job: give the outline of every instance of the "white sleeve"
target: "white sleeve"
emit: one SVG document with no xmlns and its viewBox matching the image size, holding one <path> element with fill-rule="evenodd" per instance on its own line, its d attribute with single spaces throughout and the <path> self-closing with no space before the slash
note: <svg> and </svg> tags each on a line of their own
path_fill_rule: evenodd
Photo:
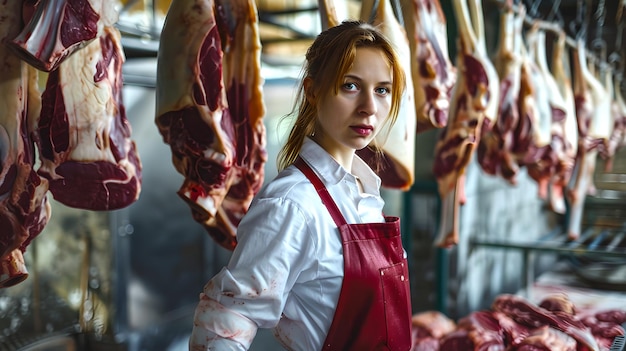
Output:
<svg viewBox="0 0 626 351">
<path fill-rule="evenodd" d="M 257 328 L 256 324 L 247 318 L 235 312 L 229 310 L 216 301 L 208 297 L 202 293 L 194 315 L 194 324 L 189 343 L 189 351 L 196 351 L 220 350 L 227 351 L 243 351 L 248 350 L 256 334 Z"/>
<path fill-rule="evenodd" d="M 307 227 L 306 217 L 297 205 L 283 199 L 272 198 L 258 201 L 243 218 L 238 228 L 238 243 L 228 264 L 206 284 L 199 303 L 196 309 L 190 350 L 205 351 L 210 343 L 220 343 L 220 347 L 215 349 L 222 350 L 222 344 L 229 344 L 223 350 L 247 350 L 255 337 L 258 328 L 272 328 L 279 322 L 288 295 L 301 272 L 311 266 L 313 246 Z"/>
</svg>

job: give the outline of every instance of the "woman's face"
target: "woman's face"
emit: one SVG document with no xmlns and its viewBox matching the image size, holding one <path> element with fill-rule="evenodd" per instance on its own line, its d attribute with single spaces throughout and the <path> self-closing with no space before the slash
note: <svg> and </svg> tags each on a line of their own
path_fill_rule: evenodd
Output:
<svg viewBox="0 0 626 351">
<path fill-rule="evenodd" d="M 343 82 L 336 96 L 331 92 L 319 98 L 317 111 L 318 113 L 314 139 L 328 152 L 338 160 L 344 159 L 351 156 L 354 152 L 367 146 L 374 138 L 388 116 L 391 104 L 392 71 L 387 59 L 382 50 L 375 48 L 364 47 L 356 49 L 356 55 L 352 67 L 343 78 Z"/>
</svg>

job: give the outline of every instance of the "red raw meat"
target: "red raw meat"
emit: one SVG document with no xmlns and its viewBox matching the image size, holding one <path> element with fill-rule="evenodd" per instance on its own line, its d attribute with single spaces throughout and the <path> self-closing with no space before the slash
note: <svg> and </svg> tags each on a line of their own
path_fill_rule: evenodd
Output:
<svg viewBox="0 0 626 351">
<path fill-rule="evenodd" d="M 532 304 L 525 299 L 519 296 L 508 294 L 502 294 L 495 299 L 492 305 L 492 309 L 505 314 L 518 323 L 532 329 L 547 326 L 551 327 L 565 333 L 573 338 L 582 346 L 589 348 L 589 350 L 598 350 L 598 346 L 596 341 L 589 328 L 581 321 L 577 319 L 571 314 L 560 312 L 553 312 Z"/>
<path fill-rule="evenodd" d="M 523 46 L 522 62 L 522 76 L 520 96 L 520 122 L 518 126 L 518 142 L 514 148 L 520 165 L 527 167 L 529 176 L 538 183 L 539 197 L 548 200 L 547 186 L 555 161 L 553 155 L 551 144 L 553 140 L 552 132 L 553 120 L 553 110 L 550 103 L 550 92 L 544 71 L 538 61 L 540 41 L 543 34 L 538 28 L 534 27 L 526 34 L 528 47 Z M 545 63 L 545 55 L 541 55 L 541 61 Z"/>
<path fill-rule="evenodd" d="M 565 213 L 565 195 L 567 187 L 572 177 L 578 149 L 578 130 L 574 94 L 569 69 L 569 55 L 565 50 L 565 33 L 561 34 L 553 47 L 552 66 L 552 71 L 555 84 L 555 91 L 554 96 L 558 96 L 556 92 L 558 90 L 563 100 L 563 111 L 565 115 L 563 122 L 556 122 L 557 131 L 561 137 L 560 141 L 563 147 L 557 155 L 558 162 L 555 175 L 550 179 L 549 183 L 548 196 L 551 208 L 558 213 Z"/>
<path fill-rule="evenodd" d="M 559 295 L 555 294 L 546 297 L 539 303 L 539 307 L 540 307 L 553 312 L 559 312 L 566 313 L 572 315 L 576 315 L 576 309 L 574 303 L 565 295 Z"/>
<path fill-rule="evenodd" d="M 411 75 L 413 82 L 415 94 L 415 105 L 417 121 L 416 132 L 420 133 L 435 128 L 442 128 L 447 124 L 452 91 L 457 78 L 457 72 L 449 57 L 447 27 L 446 19 L 439 0 L 403 0 L 403 12 L 410 46 L 411 58 Z"/>
<path fill-rule="evenodd" d="M 202 1 L 174 0 L 170 6 L 161 36 L 158 59 L 157 72 L 157 83 L 157 105 L 155 122 L 165 143 L 170 146 L 173 164 L 185 180 L 177 194 L 191 207 L 194 220 L 202 224 L 212 238 L 223 247 L 232 250 L 236 244 L 235 230 L 240 219 L 247 210 L 252 197 L 260 188 L 263 181 L 264 167 L 267 156 L 265 146 L 265 129 L 262 121 L 265 111 L 261 94 L 260 61 L 260 44 L 256 7 L 252 0 L 243 0 L 225 2 L 208 0 Z"/>
<path fill-rule="evenodd" d="M 515 351 L 552 351 L 556 350 L 563 351 L 577 351 L 577 343 L 572 337 L 558 330 L 548 326 L 544 326 L 534 330 L 524 339 L 520 342 L 511 346 L 511 347 L 506 350 Z"/>
<path fill-rule="evenodd" d="M 9 44 L 18 56 L 37 69 L 48 72 L 55 70 L 66 58 L 98 37 L 104 28 L 113 25 L 117 20 L 117 13 L 114 1 L 108 0 L 40 0 L 36 2 L 25 1 L 24 19 L 27 24 L 21 32 Z"/>
<path fill-rule="evenodd" d="M 48 181 L 39 177 L 34 169 L 35 157 L 35 147 L 32 137 L 32 127 L 35 123 L 40 106 L 40 95 L 37 89 L 37 71 L 23 62 L 9 50 L 6 45 L 0 45 L 0 116 L 0 264 L 0 288 L 17 284 L 27 277 L 27 273 L 22 254 L 30 242 L 42 231 L 50 216 L 50 207 L 47 200 Z M 0 16 L 0 43 L 19 32 L 21 16 Z M 0 1 L 0 13 L 20 14 L 22 4 L 18 1 Z"/>
<path fill-rule="evenodd" d="M 60 65 L 58 69 L 49 74 L 45 91 L 42 96 L 42 108 L 37 130 L 41 164 L 38 173 L 49 181 L 51 193 L 57 201 L 71 207 L 89 210 L 112 210 L 126 207 L 138 199 L 141 188 L 141 165 L 135 144 L 131 139 L 131 127 L 127 119 L 122 99 L 122 65 L 125 58 L 122 50 L 119 31 L 113 27 L 107 27 L 99 38 L 71 56 Z"/>
<path fill-rule="evenodd" d="M 500 80 L 500 93 L 496 118 L 489 130 L 483 130 L 477 150 L 477 159 L 483 170 L 488 174 L 501 176 L 512 184 L 516 184 L 516 177 L 519 170 L 518 162 L 512 151 L 516 141 L 514 132 L 520 120 L 518 103 L 520 92 L 522 58 L 521 60 L 522 31 L 525 15 L 524 8 L 520 7 L 517 17 L 510 6 L 501 12 L 501 33 L 498 50 L 494 61 L 494 65 Z"/>
</svg>

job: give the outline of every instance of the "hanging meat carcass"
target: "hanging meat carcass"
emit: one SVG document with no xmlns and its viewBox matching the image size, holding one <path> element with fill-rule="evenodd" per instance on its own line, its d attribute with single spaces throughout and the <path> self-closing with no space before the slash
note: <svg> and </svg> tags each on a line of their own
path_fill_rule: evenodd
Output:
<svg viewBox="0 0 626 351">
<path fill-rule="evenodd" d="M 622 96 L 620 86 L 620 79 L 617 78 L 617 74 L 612 80 L 610 73 L 609 75 L 607 71 L 605 78 L 605 87 L 613 99 L 611 103 L 611 112 L 613 116 L 614 124 L 610 137 L 605 147 L 600 149 L 600 155 L 605 161 L 604 172 L 611 172 L 613 168 L 613 164 L 615 153 L 625 144 L 626 138 L 626 104 Z"/>
<path fill-rule="evenodd" d="M 403 0 L 401 1 L 411 56 L 411 73 L 414 89 L 414 97 L 417 121 L 417 134 L 435 128 L 442 128 L 447 124 L 452 90 L 457 78 L 456 70 L 449 57 L 447 27 L 446 19 L 441 7 L 439 0 Z"/>
<path fill-rule="evenodd" d="M 569 54 L 565 50 L 565 42 L 566 36 L 561 32 L 553 48 L 552 65 L 552 70 L 555 86 L 551 89 L 558 89 L 563 100 L 563 105 L 565 116 L 562 122 L 556 124 L 562 136 L 563 148 L 558 157 L 559 163 L 556 176 L 550 180 L 548 195 L 551 206 L 557 213 L 565 213 L 565 192 L 572 176 L 578 149 L 578 132 L 576 112 L 573 89 L 570 74 Z"/>
<path fill-rule="evenodd" d="M 0 259 L 0 287 L 7 287 L 23 281 L 28 275 L 22 254 L 30 242 L 43 230 L 50 216 L 50 208 L 46 195 L 49 183 L 34 171 L 35 157 L 35 145 L 32 138 L 32 132 L 40 107 L 40 95 L 37 89 L 37 71 L 22 61 L 4 45 L 0 45 L 0 120 Z M 0 14 L 14 14 L 0 16 L 0 42 L 4 42 L 18 33 L 21 28 L 20 16 L 14 15 L 21 13 L 21 2 L 17 1 L 0 2 Z"/>
<path fill-rule="evenodd" d="M 193 218 L 203 225 L 213 239 L 223 247 L 232 250 L 236 244 L 235 230 L 242 215 L 247 211 L 250 201 L 262 184 L 266 158 L 265 131 L 262 119 L 265 113 L 261 90 L 260 61 L 260 43 L 257 14 L 254 2 L 250 0 L 226 1 L 212 1 L 174 0 L 170 6 L 161 35 L 157 69 L 157 98 L 155 122 L 165 142 L 171 147 L 173 165 L 185 178 L 177 194 L 191 207 Z"/>
<path fill-rule="evenodd" d="M 263 102 L 260 54 L 261 50 L 260 37 L 255 2 L 251 0 L 232 1 L 228 0 L 217 0 L 220 18 L 225 23 L 220 27 L 224 39 L 222 43 L 224 54 L 223 79 L 227 93 L 227 98 L 236 138 L 236 160 L 231 172 L 232 182 L 219 210 L 217 218 L 210 218 L 202 223 L 206 229 L 214 238 L 225 233 L 230 237 L 236 236 L 236 228 L 247 210 L 254 196 L 261 188 L 264 178 L 264 167 L 267 160 L 266 141 L 266 133 L 262 118 L 265 114 L 265 107 Z"/>
<path fill-rule="evenodd" d="M 531 44 L 533 45 L 532 52 L 541 78 L 535 81 L 539 100 L 543 95 L 545 86 L 545 95 L 547 99 L 547 110 L 541 117 L 540 127 L 544 131 L 549 131 L 549 143 L 538 148 L 539 153 L 534 155 L 535 160 L 526 158 L 526 164 L 530 176 L 539 183 L 539 194 L 541 198 L 548 200 L 551 207 L 555 212 L 564 214 L 566 210 L 564 195 L 564 189 L 568 182 L 573 168 L 576 153 L 577 131 L 573 129 L 575 125 L 574 107 L 567 102 L 561 88 L 565 89 L 566 85 L 560 88 L 547 63 L 545 32 L 541 30 L 533 30 L 531 35 L 533 39 Z M 573 101 L 568 102 L 573 105 Z"/>
<path fill-rule="evenodd" d="M 613 118 L 611 112 L 611 103 L 612 97 L 608 95 L 602 84 L 591 72 L 587 64 L 586 51 L 583 41 L 579 40 L 573 55 L 574 93 L 579 140 L 578 151 L 573 175 L 566 191 L 566 196 L 570 206 L 570 212 L 567 225 L 568 238 L 574 239 L 580 236 L 585 201 L 587 195 L 595 193 L 594 175 L 596 166 L 597 156 L 600 148 L 605 147 L 610 137 L 613 124 Z"/>
<path fill-rule="evenodd" d="M 526 142 L 515 145 L 519 164 L 528 168 L 528 175 L 538 183 L 538 194 L 541 199 L 548 200 L 548 182 L 551 176 L 553 167 L 555 163 L 551 147 L 552 139 L 553 112 L 550 103 L 549 89 L 546 81 L 546 77 L 537 60 L 538 53 L 541 49 L 541 38 L 544 33 L 534 26 L 526 35 L 527 47 L 523 47 L 523 55 L 521 91 L 524 96 L 520 100 L 521 119 L 518 128 L 524 135 L 529 131 L 528 137 L 521 137 Z M 545 55 L 542 60 L 545 61 Z"/>
<path fill-rule="evenodd" d="M 40 70 L 49 72 L 54 70 L 69 56 L 101 35 L 103 29 L 114 24 L 118 19 L 114 0 L 40 0 L 35 2 L 31 1 L 23 1 L 25 7 L 29 7 L 23 12 L 33 14 L 24 20 L 26 25 L 20 33 L 8 43 L 23 60 Z"/>
<path fill-rule="evenodd" d="M 484 171 L 488 174 L 501 176 L 512 184 L 516 184 L 516 177 L 519 170 L 518 162 L 512 151 L 515 141 L 514 132 L 519 120 L 519 111 L 518 102 L 520 90 L 522 58 L 521 57 L 522 32 L 525 15 L 524 7 L 519 7 L 518 14 L 515 15 L 510 3 L 508 8 L 503 10 L 500 15 L 501 33 L 497 52 L 493 62 L 500 81 L 500 90 L 497 117 L 489 131 L 482 131 L 482 135 L 476 152 L 478 161 Z"/>
<path fill-rule="evenodd" d="M 433 171 L 437 180 L 439 193 L 442 201 L 442 211 L 436 245 L 442 247 L 449 247 L 458 243 L 458 226 L 460 205 L 465 202 L 465 174 L 466 168 L 479 142 L 482 128 L 487 127 L 496 119 L 499 96 L 499 81 L 496 70 L 488 57 L 485 40 L 482 7 L 481 0 L 470 0 L 471 18 L 467 1 L 454 1 L 454 6 L 460 37 L 457 61 L 458 78 L 453 91 L 448 124 L 442 130 L 436 145 Z"/>
<path fill-rule="evenodd" d="M 131 136 L 131 127 L 126 117 L 122 96 L 122 65 L 124 61 L 120 32 L 115 28 L 111 26 L 105 28 L 99 38 L 69 57 L 55 70 L 50 73 L 42 97 L 42 107 L 37 130 L 37 142 L 41 163 L 38 173 L 49 181 L 50 191 L 56 200 L 65 205 L 76 208 L 90 210 L 112 210 L 126 207 L 138 199 L 141 188 L 141 163 Z"/>
<path fill-rule="evenodd" d="M 382 186 L 395 189 L 408 190 L 414 181 L 416 113 L 414 106 L 414 90 L 412 80 L 406 79 L 406 91 L 403 96 L 397 121 L 391 128 L 389 133 L 379 133 L 375 142 L 382 147 L 384 168 L 378 172 L 382 182 Z M 382 32 L 391 40 L 397 51 L 405 71 L 406 78 L 410 76 L 411 58 L 408 39 L 404 28 L 396 16 L 389 0 L 367 0 L 362 2 L 360 18 L 380 27 Z M 372 165 L 377 161 L 376 153 L 369 147 L 356 151 L 359 156 Z"/>
</svg>

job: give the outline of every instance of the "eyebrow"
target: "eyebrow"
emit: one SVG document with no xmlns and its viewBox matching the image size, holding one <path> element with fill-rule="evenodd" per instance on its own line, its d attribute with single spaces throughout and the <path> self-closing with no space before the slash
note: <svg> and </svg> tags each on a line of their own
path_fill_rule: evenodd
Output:
<svg viewBox="0 0 626 351">
<path fill-rule="evenodd" d="M 350 78 L 355 80 L 362 81 L 362 78 L 359 77 L 354 75 L 347 74 L 343 77 L 346 78 Z M 377 83 L 379 85 L 391 85 L 393 84 L 392 81 L 382 81 Z"/>
</svg>

